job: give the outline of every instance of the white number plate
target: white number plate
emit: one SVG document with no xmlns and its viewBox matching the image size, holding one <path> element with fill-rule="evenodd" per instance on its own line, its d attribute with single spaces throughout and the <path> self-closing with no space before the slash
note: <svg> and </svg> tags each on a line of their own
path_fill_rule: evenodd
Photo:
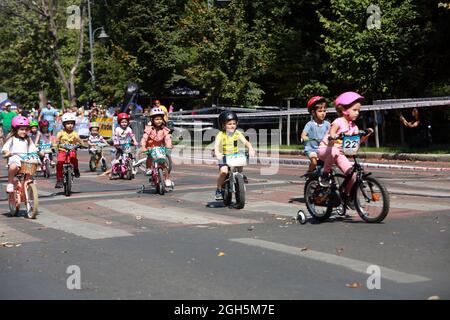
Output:
<svg viewBox="0 0 450 320">
<path fill-rule="evenodd" d="M 343 149 L 343 153 L 346 155 L 356 155 L 359 149 L 360 143 L 360 137 L 358 136 L 344 136 L 343 141 L 342 147 Z"/>
</svg>

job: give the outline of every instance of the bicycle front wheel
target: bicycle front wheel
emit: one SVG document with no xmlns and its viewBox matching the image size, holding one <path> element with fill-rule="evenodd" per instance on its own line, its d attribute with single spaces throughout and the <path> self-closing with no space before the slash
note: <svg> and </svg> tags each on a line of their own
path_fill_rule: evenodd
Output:
<svg viewBox="0 0 450 320">
<path fill-rule="evenodd" d="M 17 198 L 17 194 L 15 190 L 14 192 L 9 193 L 8 198 L 10 214 L 12 216 L 17 216 L 19 212 L 20 206 L 20 204 Z"/>
<path fill-rule="evenodd" d="M 72 181 L 72 169 L 70 168 L 68 168 L 67 171 L 64 176 L 64 192 L 65 196 L 69 196 L 71 195 Z"/>
<path fill-rule="evenodd" d="M 243 178 L 243 176 L 239 174 L 238 173 L 235 177 L 235 188 L 236 208 L 239 209 L 243 209 L 245 205 L 245 186 Z"/>
<path fill-rule="evenodd" d="M 356 186 L 355 194 L 355 209 L 363 220 L 369 223 L 378 223 L 384 220 L 389 211 L 389 195 L 384 185 L 375 178 L 370 176 L 365 178 Z"/>
<path fill-rule="evenodd" d="M 27 217 L 30 219 L 35 219 L 38 212 L 38 193 L 37 186 L 33 183 L 27 184 L 26 197 Z"/>
</svg>

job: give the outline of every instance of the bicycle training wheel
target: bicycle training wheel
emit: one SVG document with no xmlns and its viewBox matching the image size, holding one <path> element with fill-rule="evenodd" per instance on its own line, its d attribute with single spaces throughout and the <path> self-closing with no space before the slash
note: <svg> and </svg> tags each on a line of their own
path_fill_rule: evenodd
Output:
<svg viewBox="0 0 450 320">
<path fill-rule="evenodd" d="M 376 178 L 370 176 L 365 178 L 356 186 L 355 195 L 355 208 L 361 218 L 368 223 L 378 223 L 384 220 L 389 211 L 389 196 L 387 191 L 383 184 L 379 182 Z"/>
<path fill-rule="evenodd" d="M 38 212 L 38 193 L 37 186 L 33 183 L 31 183 L 27 185 L 26 196 L 26 201 L 27 217 L 30 219 L 35 219 Z"/>
</svg>

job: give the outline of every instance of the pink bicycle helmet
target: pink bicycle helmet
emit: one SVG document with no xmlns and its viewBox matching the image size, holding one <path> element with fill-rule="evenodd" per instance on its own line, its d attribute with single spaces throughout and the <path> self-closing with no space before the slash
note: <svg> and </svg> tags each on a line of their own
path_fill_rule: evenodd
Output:
<svg viewBox="0 0 450 320">
<path fill-rule="evenodd" d="M 11 124 L 12 127 L 15 128 L 23 126 L 27 126 L 27 128 L 30 124 L 30 123 L 29 119 L 20 115 L 13 117 Z"/>
<path fill-rule="evenodd" d="M 364 100 L 364 97 L 355 92 L 352 92 L 351 91 L 343 93 L 336 98 L 335 102 L 335 106 L 342 105 L 342 106 L 346 106 L 351 104 L 358 100 Z"/>
</svg>

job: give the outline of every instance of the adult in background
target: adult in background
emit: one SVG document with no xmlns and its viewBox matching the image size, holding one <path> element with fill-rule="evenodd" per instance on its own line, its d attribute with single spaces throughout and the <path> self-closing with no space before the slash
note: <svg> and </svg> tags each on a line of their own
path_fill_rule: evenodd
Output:
<svg viewBox="0 0 450 320">
<path fill-rule="evenodd" d="M 17 116 L 17 112 L 11 111 L 11 104 L 12 103 L 8 102 L 4 105 L 4 109 L 0 114 L 0 122 L 2 126 L 3 134 L 5 136 L 10 132 L 12 119 L 16 116 Z"/>
<path fill-rule="evenodd" d="M 55 129 L 55 124 L 59 119 L 58 111 L 52 106 L 51 101 L 48 101 L 46 107 L 42 109 L 42 110 L 39 115 L 38 120 L 38 121 L 45 120 L 49 122 L 49 131 L 51 132 Z"/>
<path fill-rule="evenodd" d="M 400 113 L 400 122 L 411 131 L 409 135 L 410 139 L 410 148 L 426 148 L 429 146 L 429 142 L 427 128 L 425 121 L 420 115 L 418 108 L 413 108 L 411 113 L 412 115 L 412 121 L 407 121 L 404 116 Z"/>
</svg>

